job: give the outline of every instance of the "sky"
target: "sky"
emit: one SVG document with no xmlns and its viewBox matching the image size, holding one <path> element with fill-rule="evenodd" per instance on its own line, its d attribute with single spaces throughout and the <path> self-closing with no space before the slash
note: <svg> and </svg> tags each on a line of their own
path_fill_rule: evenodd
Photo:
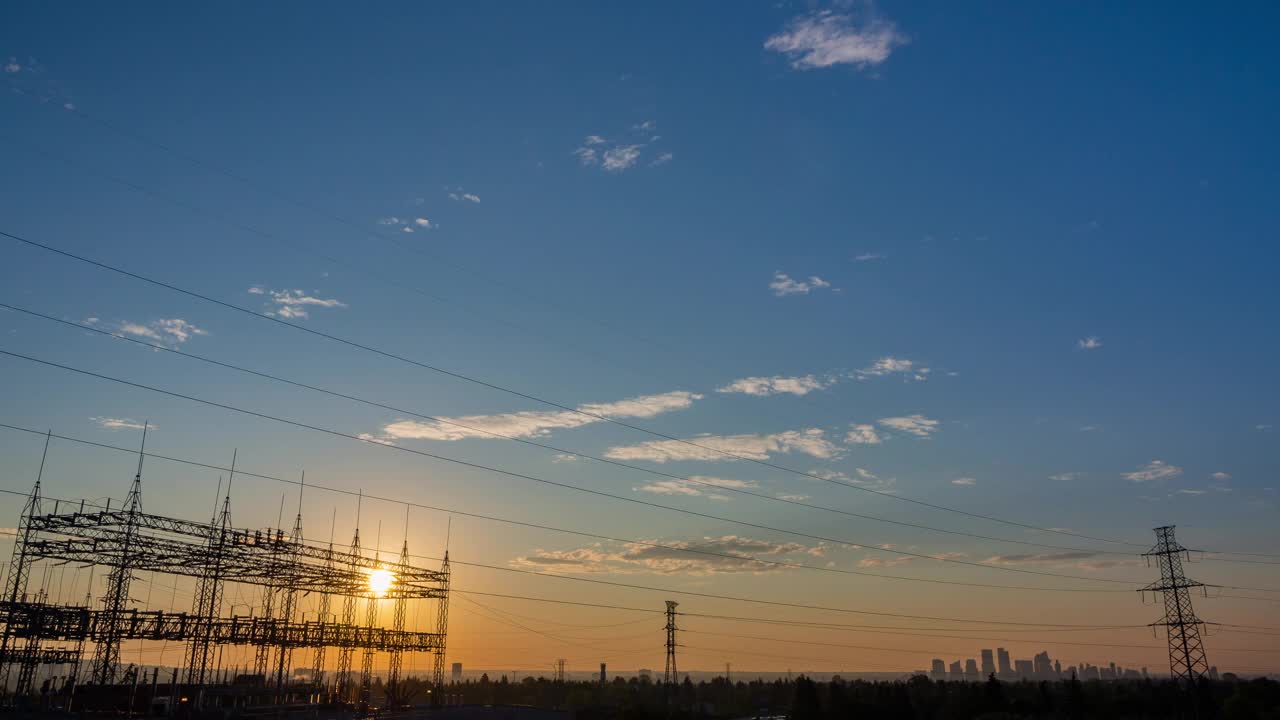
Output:
<svg viewBox="0 0 1280 720">
<path fill-rule="evenodd" d="M 449 659 L 471 667 L 547 670 L 557 657 L 576 669 L 663 667 L 661 618 L 643 612 L 538 602 L 530 598 L 660 610 L 668 598 L 688 612 L 876 626 L 818 630 L 686 616 L 683 668 L 909 670 L 1004 645 L 1016 655 L 1167 668 L 1151 597 L 1132 592 L 1159 575 L 1140 556 L 1165 524 L 1195 553 L 1188 575 L 1217 587 L 1195 600 L 1201 618 L 1246 628 L 1215 626 L 1205 642 L 1212 664 L 1248 673 L 1280 670 L 1280 646 L 1259 631 L 1275 611 L 1280 336 L 1275 324 L 1280 105 L 1274 6 L 1014 4 L 778 3 L 272 5 L 215 9 L 154 3 L 8 6 L 0 30 L 0 230 L 254 312 L 256 316 L 0 236 L 0 303 L 0 351 L 0 373 L 0 423 L 130 449 L 149 422 L 148 451 L 279 478 L 305 478 L 304 534 L 344 542 L 358 522 L 353 491 L 419 506 L 369 499 L 359 506 L 363 543 L 394 554 L 405 534 L 414 553 L 455 559 Z M 128 453 L 55 438 L 42 474 L 47 494 L 61 498 L 122 498 L 137 460 Z M 147 510 L 205 519 L 228 473 L 151 458 L 142 473 Z M 275 526 L 296 511 L 296 486 L 257 478 L 232 482 L 233 519 L 245 527 Z M 27 491 L 38 474 L 43 438 L 0 427 L 2 490 Z M 39 363 L 37 359 L 333 431 L 329 434 Z M 361 404 L 166 352 L 188 353 L 370 401 Z M 1104 631 L 998 626 L 990 622 L 1127 626 Z M 0 527 L 16 526 L 21 497 L 8 494 Z M 898 619 L 800 607 L 796 604 L 920 617 Z"/>
</svg>

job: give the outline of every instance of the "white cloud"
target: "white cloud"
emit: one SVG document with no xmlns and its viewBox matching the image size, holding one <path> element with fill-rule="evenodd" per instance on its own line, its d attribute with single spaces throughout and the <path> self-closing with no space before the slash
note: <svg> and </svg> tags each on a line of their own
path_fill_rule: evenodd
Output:
<svg viewBox="0 0 1280 720">
<path fill-rule="evenodd" d="M 927 379 L 932 370 L 928 367 L 919 366 L 912 360 L 887 356 L 879 359 L 870 366 L 853 372 L 851 376 L 860 380 L 872 377 L 895 375 L 903 375 L 905 380 L 923 381 Z"/>
<path fill-rule="evenodd" d="M 773 281 L 769 283 L 769 287 L 775 296 L 781 297 L 800 294 L 808 294 L 814 290 L 832 287 L 830 283 L 817 276 L 810 276 L 808 281 L 796 281 L 788 275 L 779 271 L 775 272 Z"/>
<path fill-rule="evenodd" d="M 583 146 L 574 150 L 573 154 L 579 158 L 579 162 L 585 166 L 590 166 L 598 163 L 597 151 L 593 148 Z"/>
<path fill-rule="evenodd" d="M 588 146 L 602 144 L 606 142 L 605 138 L 598 135 L 588 135 L 584 140 L 584 144 Z"/>
<path fill-rule="evenodd" d="M 794 502 L 804 502 L 810 499 L 810 496 L 806 495 L 784 494 L 777 495 L 778 499 Z"/>
<path fill-rule="evenodd" d="M 152 430 L 157 429 L 158 426 L 152 424 L 146 425 L 142 422 L 127 418 L 97 417 L 92 417 L 91 420 L 104 429 L 111 430 L 120 430 L 124 429 L 133 430 L 142 430 L 145 426 Z"/>
<path fill-rule="evenodd" d="M 784 568 L 754 558 L 774 560 L 790 555 L 803 554 L 818 557 L 826 551 L 824 546 L 807 546 L 800 543 L 781 543 L 732 535 L 707 537 L 695 542 L 670 540 L 616 545 L 594 544 L 587 547 L 568 550 L 539 550 L 530 555 L 517 558 L 512 564 L 520 567 L 554 572 L 627 574 L 648 572 L 670 574 L 707 575 L 726 573 L 759 573 L 776 572 Z"/>
<path fill-rule="evenodd" d="M 438 226 L 430 220 L 423 217 L 416 217 L 413 222 L 416 226 L 423 229 L 433 229 Z"/>
<path fill-rule="evenodd" d="M 22 67 L 18 62 L 16 58 L 11 57 L 3 68 L 5 73 L 15 74 L 21 72 Z"/>
<path fill-rule="evenodd" d="M 268 296 L 267 307 L 272 309 L 265 314 L 291 319 L 303 319 L 309 317 L 307 307 L 328 308 L 347 308 L 346 304 L 336 299 L 319 298 L 308 294 L 304 291 L 299 289 L 289 290 L 272 290 L 258 286 L 253 286 L 246 291 L 251 294 Z"/>
<path fill-rule="evenodd" d="M 613 447 L 606 452 L 606 458 L 622 460 L 647 460 L 659 463 L 671 461 L 729 461 L 738 459 L 767 460 L 772 454 L 789 453 L 800 453 L 823 459 L 833 458 L 839 454 L 840 448 L 827 439 L 823 430 L 812 428 L 771 434 L 748 434 L 724 436 L 701 435 L 690 438 L 686 441 L 674 440 L 649 441 L 637 445 Z"/>
<path fill-rule="evenodd" d="M 651 164 L 651 166 L 659 166 L 664 165 L 670 162 L 674 159 L 674 153 L 670 152 L 664 152 L 659 154 Z"/>
<path fill-rule="evenodd" d="M 390 217 L 385 217 L 378 220 L 378 223 L 382 225 L 400 225 L 404 222 L 399 218 L 394 216 L 388 216 Z"/>
<path fill-rule="evenodd" d="M 640 157 L 640 151 L 643 145 L 637 144 L 619 146 L 606 150 L 602 157 L 602 166 L 604 170 L 611 172 L 621 172 L 633 166 Z"/>
<path fill-rule="evenodd" d="M 1077 348 L 1084 350 L 1092 350 L 1102 347 L 1103 344 L 1099 337 L 1093 336 L 1088 337 L 1077 340 Z"/>
<path fill-rule="evenodd" d="M 635 125 L 631 129 L 639 131 L 651 131 L 656 129 L 656 122 L 652 120 L 647 120 L 643 122 Z"/>
<path fill-rule="evenodd" d="M 558 453 L 552 457 L 552 462 L 560 464 L 575 462 L 579 459 L 579 456 L 575 454 L 565 453 Z"/>
<path fill-rule="evenodd" d="M 850 429 L 847 434 L 845 440 L 846 444 L 860 444 L 877 445 L 882 443 L 882 438 L 877 432 L 874 426 L 869 424 L 851 424 Z"/>
<path fill-rule="evenodd" d="M 185 320 L 178 318 L 160 319 L 144 324 L 124 321 L 120 323 L 118 329 L 121 333 L 149 339 L 164 344 L 183 344 L 193 337 L 208 335 L 207 331 Z"/>
<path fill-rule="evenodd" d="M 1180 476 L 1183 472 L 1182 468 L 1168 464 L 1160 460 L 1156 459 L 1136 470 L 1122 475 L 1126 479 L 1132 482 L 1145 482 L 1158 481 Z"/>
<path fill-rule="evenodd" d="M 590 403 L 577 406 L 580 412 L 556 410 L 552 411 L 525 411 L 508 413 L 441 418 L 447 422 L 407 420 L 400 420 L 386 425 L 381 432 L 387 436 L 399 439 L 421 439 L 451 441 L 473 438 L 492 438 L 496 435 L 525 438 L 544 436 L 557 429 L 569 429 L 603 421 L 591 415 L 613 418 L 649 418 L 664 413 L 687 408 L 704 396 L 684 391 L 676 391 L 663 394 L 637 397 L 611 403 Z"/>
<path fill-rule="evenodd" d="M 1270 424 L 1257 424 L 1254 429 L 1261 432 L 1265 432 L 1271 430 L 1273 426 Z"/>
<path fill-rule="evenodd" d="M 881 260 L 886 259 L 886 255 L 875 253 L 863 253 L 854 257 L 854 262 L 864 262 Z"/>
<path fill-rule="evenodd" d="M 959 486 L 973 486 L 977 484 L 977 479 L 970 477 L 962 477 L 951 480 L 951 484 Z"/>
<path fill-rule="evenodd" d="M 737 489 L 745 489 L 758 487 L 757 482 L 704 476 L 692 476 L 687 479 L 666 479 L 658 480 L 642 486 L 634 487 L 635 491 L 666 495 L 672 495 L 696 497 L 706 497 L 713 500 L 726 501 L 731 498 L 727 495 L 715 492 L 712 488 L 717 487 Z"/>
<path fill-rule="evenodd" d="M 1210 477 L 1215 481 L 1220 482 L 1224 482 L 1230 480 L 1232 476 L 1228 473 L 1221 471 L 1211 473 Z"/>
<path fill-rule="evenodd" d="M 1200 495 L 1205 494 L 1206 490 L 1196 489 L 1181 489 L 1176 492 L 1180 494 L 1195 495 Z"/>
<path fill-rule="evenodd" d="M 911 434 L 923 438 L 928 438 L 937 431 L 939 422 L 919 414 L 913 414 L 906 416 L 882 418 L 877 421 L 881 426 L 894 430 Z"/>
<path fill-rule="evenodd" d="M 770 396 L 780 394 L 790 394 L 802 396 L 814 391 L 822 389 L 831 384 L 829 380 L 819 379 L 812 375 L 790 377 L 784 376 L 758 377 L 749 377 L 736 380 L 728 385 L 717 389 L 718 393 L 738 393 L 756 396 Z"/>
<path fill-rule="evenodd" d="M 888 59 L 893 49 L 906 42 L 906 37 L 899 33 L 893 23 L 872 14 L 863 22 L 856 21 L 851 15 L 823 10 L 802 15 L 791 20 L 782 31 L 768 38 L 764 44 L 766 49 L 787 55 L 794 69 L 805 70 L 829 67 L 840 64 L 849 64 L 860 69 L 881 64 Z"/>
<path fill-rule="evenodd" d="M 1075 472 L 1068 472 L 1066 473 L 1062 473 L 1051 475 L 1050 474 L 1049 479 L 1057 481 L 1072 481 L 1078 479 L 1081 475 L 1081 473 Z"/>
<path fill-rule="evenodd" d="M 482 201 L 479 196 L 473 193 L 464 191 L 461 187 L 451 190 L 445 187 L 448 197 L 452 200 L 462 202 L 469 202 L 478 204 Z"/>
</svg>

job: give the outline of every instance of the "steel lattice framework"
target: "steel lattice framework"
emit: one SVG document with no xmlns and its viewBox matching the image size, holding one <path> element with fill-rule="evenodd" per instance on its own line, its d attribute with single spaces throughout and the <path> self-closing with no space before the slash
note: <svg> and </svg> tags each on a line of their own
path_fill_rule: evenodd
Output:
<svg viewBox="0 0 1280 720">
<path fill-rule="evenodd" d="M 229 645 L 253 647 L 257 672 L 274 685 L 279 702 L 295 649 L 314 649 L 312 683 L 321 683 L 326 648 L 339 649 L 338 700 L 352 700 L 350 657 L 356 651 L 362 652 L 362 685 L 368 686 L 375 653 L 389 653 L 392 684 L 400 679 L 404 653 L 432 652 L 436 676 L 443 666 L 447 632 L 448 562 L 439 571 L 412 565 L 406 541 L 397 563 L 384 564 L 361 553 L 358 534 L 348 551 L 308 544 L 302 537 L 301 497 L 292 531 L 236 529 L 230 519 L 230 484 L 219 511 L 206 523 L 142 512 L 141 458 L 123 508 L 87 509 L 84 500 L 71 512 L 59 512 L 68 505 L 56 502 L 50 514 L 38 479 L 21 515 L 9 576 L 0 603 L 0 689 L 6 687 L 12 667 L 18 667 L 17 693 L 29 693 L 36 668 L 45 664 L 71 665 L 75 678 L 86 642 L 93 646 L 88 682 L 107 686 L 118 679 L 121 643 L 128 640 L 186 642 L 183 681 L 199 688 L 213 678 L 218 647 Z M 51 604 L 43 591 L 29 593 L 30 567 L 39 560 L 108 568 L 106 593 L 98 607 L 87 598 L 84 606 Z M 140 611 L 130 606 L 129 584 L 141 571 L 196 579 L 192 612 Z M 224 586 L 230 582 L 260 587 L 271 610 L 258 617 L 222 617 Z M 431 632 L 406 631 L 404 619 L 409 602 L 437 602 L 439 625 Z M 317 621 L 297 622 L 298 597 L 316 592 L 322 605 Z M 395 580 L 385 592 L 372 594 L 368 580 L 375 571 L 391 572 Z M 393 628 L 376 626 L 380 602 L 394 604 Z M 343 617 L 337 623 L 328 610 L 335 595 L 343 600 Z M 354 623 L 356 605 L 365 602 L 365 624 Z M 44 643 L 73 643 L 71 648 L 44 647 Z"/>
<path fill-rule="evenodd" d="M 1208 673 L 1208 665 L 1201 637 L 1202 622 L 1195 614 L 1191 600 L 1191 589 L 1204 587 L 1203 583 L 1185 578 L 1182 563 L 1189 551 L 1175 541 L 1174 526 L 1163 526 L 1154 529 L 1157 539 L 1156 545 L 1145 555 L 1149 561 L 1154 558 L 1160 569 L 1161 579 L 1143 588 L 1139 592 L 1161 593 L 1163 599 L 1164 617 L 1150 626 L 1164 626 L 1167 632 L 1171 675 L 1175 680 L 1196 681 Z"/>
</svg>

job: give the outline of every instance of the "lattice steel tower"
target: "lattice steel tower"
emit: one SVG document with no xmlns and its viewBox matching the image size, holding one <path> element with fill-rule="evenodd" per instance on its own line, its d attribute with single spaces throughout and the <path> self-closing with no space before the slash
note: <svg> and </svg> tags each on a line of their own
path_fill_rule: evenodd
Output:
<svg viewBox="0 0 1280 720">
<path fill-rule="evenodd" d="M 1154 528 L 1158 543 L 1143 557 L 1156 559 L 1161 573 L 1161 579 L 1141 589 L 1140 592 L 1162 593 L 1165 615 L 1161 620 L 1151 624 L 1152 627 L 1165 626 L 1167 630 L 1171 675 L 1176 680 L 1196 681 L 1209 671 L 1201 636 L 1202 621 L 1196 616 L 1192 606 L 1190 590 L 1205 585 L 1185 577 L 1182 565 L 1183 556 L 1187 554 L 1187 549 L 1178 544 L 1174 535 L 1174 525 Z"/>
<path fill-rule="evenodd" d="M 678 683 L 678 675 L 676 659 L 676 649 L 677 645 L 676 638 L 677 627 L 676 622 L 676 612 L 677 602 L 668 600 L 666 604 L 666 665 L 664 677 L 664 682 L 668 684 Z"/>
</svg>

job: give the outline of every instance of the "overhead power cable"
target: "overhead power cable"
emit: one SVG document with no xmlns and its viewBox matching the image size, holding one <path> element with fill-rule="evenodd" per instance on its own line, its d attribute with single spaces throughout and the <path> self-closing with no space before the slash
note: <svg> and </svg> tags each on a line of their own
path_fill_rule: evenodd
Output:
<svg viewBox="0 0 1280 720">
<path fill-rule="evenodd" d="M 801 537 L 817 541 L 859 546 L 867 550 L 952 564 L 1023 574 L 1062 578 L 1067 579 L 1130 585 L 1137 584 L 1129 581 L 1090 577 L 988 564 L 871 545 L 854 541 L 792 530 L 696 511 L 569 484 L 406 447 L 298 421 L 283 418 L 78 368 L 7 350 L 0 349 L 0 354 L 38 364 L 200 404 L 368 444 L 374 446 L 430 458 L 470 468 L 639 505 L 711 520 Z"/>
<path fill-rule="evenodd" d="M 275 382 L 382 409 L 562 454 L 568 454 L 594 461 L 681 482 L 785 504 L 904 527 L 978 539 L 1066 551 L 1128 556 L 1134 553 L 1040 543 L 935 527 L 923 524 L 880 517 L 767 494 L 640 466 L 494 431 L 446 418 L 421 413 L 248 368 L 114 332 L 64 319 L 0 301 L 0 307 L 70 328 L 124 341 L 159 352 L 163 352 Z"/>
<path fill-rule="evenodd" d="M 1146 545 L 1030 524 L 963 510 L 873 489 L 785 466 L 655 431 L 608 416 L 560 403 L 484 380 L 311 328 L 120 268 L 5 231 L 0 231 L 1 235 L 20 243 L 234 311 L 423 369 L 599 421 L 605 422 L 686 446 L 804 477 L 913 504 L 984 520 L 1037 531 L 1110 543 L 1141 547 Z"/>
</svg>

